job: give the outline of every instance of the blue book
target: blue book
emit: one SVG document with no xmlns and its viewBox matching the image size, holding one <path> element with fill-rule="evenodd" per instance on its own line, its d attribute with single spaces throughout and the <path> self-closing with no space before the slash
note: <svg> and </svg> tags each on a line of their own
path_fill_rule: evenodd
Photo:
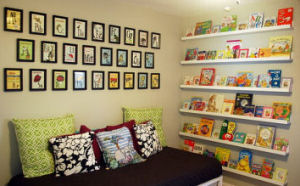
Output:
<svg viewBox="0 0 300 186">
<path fill-rule="evenodd" d="M 271 78 L 271 87 L 273 87 L 280 88 L 281 82 L 281 70 L 269 70 L 268 72 Z"/>
<path fill-rule="evenodd" d="M 255 117 L 262 117 L 263 113 L 263 107 L 265 106 L 256 106 L 255 109 Z"/>
</svg>

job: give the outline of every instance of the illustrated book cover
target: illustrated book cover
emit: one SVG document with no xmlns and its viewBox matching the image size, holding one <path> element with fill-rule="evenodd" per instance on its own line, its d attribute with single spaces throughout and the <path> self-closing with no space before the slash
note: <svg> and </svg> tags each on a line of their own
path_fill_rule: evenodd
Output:
<svg viewBox="0 0 300 186">
<path fill-rule="evenodd" d="M 263 22 L 264 14 L 262 13 L 252 13 L 249 17 L 249 28 L 261 28 L 263 24 Z"/>
<path fill-rule="evenodd" d="M 193 152 L 195 141 L 187 139 L 185 139 L 184 142 L 183 146 L 183 150 L 191 152 Z"/>
<path fill-rule="evenodd" d="M 269 41 L 269 48 L 271 48 L 271 55 L 274 56 L 289 56 L 291 55 L 292 47 L 292 43 L 293 37 L 290 35 L 286 35 L 288 36 L 275 36 L 270 38 Z"/>
<path fill-rule="evenodd" d="M 275 127 L 261 126 L 257 126 L 257 139 L 255 145 L 261 147 L 268 148 L 272 148 L 272 147 L 274 140 L 275 133 L 276 129 Z"/>
<path fill-rule="evenodd" d="M 197 58 L 198 48 L 195 48 L 191 49 L 187 49 L 185 59 L 187 61 L 192 60 L 196 60 Z"/>
<path fill-rule="evenodd" d="M 197 23 L 196 24 L 194 35 L 197 35 L 210 34 L 212 25 L 212 21 L 210 20 L 206 21 Z"/>
<path fill-rule="evenodd" d="M 233 142 L 240 143 L 244 143 L 246 137 L 246 133 L 242 132 L 236 132 L 234 135 L 234 137 Z"/>
<path fill-rule="evenodd" d="M 229 15 L 224 17 L 223 16 L 221 28 L 221 32 L 234 31 L 236 30 L 237 26 L 237 15 Z"/>
<path fill-rule="evenodd" d="M 244 110 L 247 105 L 252 105 L 253 95 L 254 94 L 238 93 L 236 95 L 235 101 L 234 114 L 238 115 L 242 115 L 244 114 Z"/>
<path fill-rule="evenodd" d="M 278 10 L 278 14 L 277 25 L 283 25 L 290 24 L 291 26 L 293 19 L 293 11 L 294 11 L 293 7 L 289 7 L 291 8 L 286 8 L 280 9 Z"/>
<path fill-rule="evenodd" d="M 265 106 L 256 106 L 255 109 L 255 117 L 262 117 L 263 113 L 263 107 Z"/>
<path fill-rule="evenodd" d="M 222 114 L 233 114 L 235 100 L 231 100 L 225 99 L 223 103 L 222 110 Z"/>
<path fill-rule="evenodd" d="M 277 21 L 276 18 L 277 17 L 269 17 L 265 18 L 263 27 L 267 27 L 276 26 Z"/>
<path fill-rule="evenodd" d="M 212 86 L 214 81 L 215 75 L 215 68 L 202 68 L 200 78 L 200 85 L 208 86 Z"/>
<path fill-rule="evenodd" d="M 222 110 L 222 108 L 224 100 L 224 95 L 216 94 L 211 94 L 208 101 L 207 106 L 206 112 L 215 112 L 220 113 Z"/>
<path fill-rule="evenodd" d="M 206 51 L 198 51 L 197 60 L 205 60 L 206 58 Z"/>
<path fill-rule="evenodd" d="M 257 87 L 266 88 L 272 87 L 271 86 L 271 80 L 272 80 L 269 74 L 261 74 L 258 76 L 258 80 Z"/>
<path fill-rule="evenodd" d="M 271 48 L 260 48 L 259 51 L 259 58 L 270 57 L 271 57 Z"/>
<path fill-rule="evenodd" d="M 252 84 L 253 76 L 253 72 L 238 72 L 237 77 L 236 83 L 237 81 L 237 86 L 242 87 L 250 87 Z"/>
<path fill-rule="evenodd" d="M 280 88 L 281 82 L 281 77 L 282 71 L 280 70 L 268 70 L 268 73 L 271 78 L 271 87 Z"/>
<path fill-rule="evenodd" d="M 217 147 L 216 148 L 215 156 L 217 160 L 220 160 L 218 161 L 222 164 L 220 165 L 227 167 L 228 165 L 229 160 L 231 151 L 229 149 Z"/>
<path fill-rule="evenodd" d="M 214 120 L 213 119 L 201 118 L 200 123 L 198 129 L 198 135 L 204 136 L 206 137 L 210 137 L 212 133 L 214 122 Z"/>
<path fill-rule="evenodd" d="M 280 120 L 284 120 L 289 121 L 290 119 L 292 107 L 292 104 L 291 103 L 275 102 L 274 102 L 272 106 L 274 110 L 273 118 L 276 119 Z"/>
<path fill-rule="evenodd" d="M 244 143 L 244 144 L 253 145 L 255 144 L 256 138 L 256 134 L 248 133 L 247 133 Z"/>
<path fill-rule="evenodd" d="M 197 134 L 197 128 L 198 124 L 192 123 L 184 123 L 183 128 L 183 132 L 191 134 Z"/>
</svg>

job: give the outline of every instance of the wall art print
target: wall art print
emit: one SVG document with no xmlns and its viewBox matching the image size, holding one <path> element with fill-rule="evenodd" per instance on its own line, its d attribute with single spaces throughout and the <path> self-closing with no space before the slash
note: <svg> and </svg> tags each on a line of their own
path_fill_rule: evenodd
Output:
<svg viewBox="0 0 300 186">
<path fill-rule="evenodd" d="M 103 71 L 92 71 L 92 90 L 103 90 L 104 88 L 105 72 Z"/>
<path fill-rule="evenodd" d="M 104 42 L 105 40 L 105 24 L 96 22 L 92 22 L 92 41 L 97 41 Z"/>
<path fill-rule="evenodd" d="M 35 41 L 34 40 L 22 39 L 17 39 L 17 61 L 22 62 L 34 62 Z"/>
<path fill-rule="evenodd" d="M 63 63 L 68 64 L 77 64 L 78 49 L 78 45 L 76 44 L 67 43 L 63 43 Z"/>
<path fill-rule="evenodd" d="M 4 71 L 4 91 L 22 91 L 23 89 L 23 69 L 19 68 L 5 68 Z"/>
<path fill-rule="evenodd" d="M 161 34 L 159 33 L 152 32 L 151 35 L 151 48 L 156 49 L 160 49 L 161 41 Z"/>
<path fill-rule="evenodd" d="M 120 87 L 120 72 L 108 72 L 108 89 L 119 89 Z"/>
<path fill-rule="evenodd" d="M 124 89 L 134 89 L 134 85 L 135 81 L 134 82 L 135 77 L 135 73 L 133 72 L 124 72 L 124 79 L 123 77 L 124 83 Z"/>
<path fill-rule="evenodd" d="M 29 14 L 29 23 L 30 21 L 29 30 L 30 34 L 46 35 L 47 31 L 47 15 L 43 13 L 35 12 L 30 11 Z"/>
<path fill-rule="evenodd" d="M 154 67 L 154 53 L 152 52 L 145 52 L 145 68 L 148 68 L 153 69 Z"/>
<path fill-rule="evenodd" d="M 141 56 L 142 58 L 141 54 L 142 55 L 141 51 L 131 51 L 131 67 L 136 68 L 141 68 L 141 59 L 142 61 Z"/>
<path fill-rule="evenodd" d="M 95 65 L 96 63 L 96 47 L 94 46 L 87 45 L 83 45 L 82 48 L 82 61 L 84 65 Z"/>
<path fill-rule="evenodd" d="M 29 74 L 30 72 L 30 90 L 33 91 L 45 91 L 47 88 L 46 81 L 47 83 L 47 70 L 45 69 L 30 69 Z"/>
<path fill-rule="evenodd" d="M 117 59 L 117 66 L 120 67 L 127 67 L 128 65 L 128 51 L 126 50 L 121 49 L 117 49 L 117 55 L 116 53 L 117 57 L 116 55 Z"/>
<path fill-rule="evenodd" d="M 52 27 L 53 34 L 52 32 L 53 36 L 62 37 L 68 37 L 68 18 L 66 17 L 54 15 L 53 18 L 52 22 L 53 22 L 52 24 L 53 28 Z"/>
<path fill-rule="evenodd" d="M 100 65 L 103 66 L 112 66 L 113 56 L 113 49 L 111 48 L 101 47 L 100 52 Z"/>
<path fill-rule="evenodd" d="M 68 88 L 68 71 L 66 70 L 52 70 L 52 90 L 67 90 Z"/>
<path fill-rule="evenodd" d="M 111 43 L 120 44 L 121 36 L 121 27 L 116 25 L 109 25 L 109 42 Z"/>
<path fill-rule="evenodd" d="M 17 9 L 5 7 L 4 10 L 4 30 L 7 31 L 19 32 L 23 32 L 23 10 L 19 9 Z"/>
<path fill-rule="evenodd" d="M 42 41 L 41 44 L 41 61 L 44 63 L 57 63 L 57 44 L 56 42 Z"/>
<path fill-rule="evenodd" d="M 124 30 L 124 44 L 126 45 L 130 45 L 134 46 L 135 44 L 135 30 L 136 29 L 132 28 L 125 27 Z"/>
<path fill-rule="evenodd" d="M 76 39 L 81 39 L 86 40 L 87 38 L 87 22 L 86 20 L 78 19 L 73 19 L 73 38 Z"/>
<path fill-rule="evenodd" d="M 160 73 L 151 73 L 151 89 L 159 89 L 160 87 Z"/>
<path fill-rule="evenodd" d="M 148 87 L 148 73 L 138 73 L 138 89 L 147 89 Z"/>
<path fill-rule="evenodd" d="M 86 71 L 74 70 L 73 73 L 73 90 L 86 90 L 87 88 L 87 73 Z"/>
<path fill-rule="evenodd" d="M 139 29 L 138 36 L 138 45 L 141 47 L 148 47 L 148 31 L 140 30 Z"/>
</svg>

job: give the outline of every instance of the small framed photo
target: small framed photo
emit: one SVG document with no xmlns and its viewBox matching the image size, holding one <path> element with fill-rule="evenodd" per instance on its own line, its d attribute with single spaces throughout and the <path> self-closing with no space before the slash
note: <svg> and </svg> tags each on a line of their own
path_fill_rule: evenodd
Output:
<svg viewBox="0 0 300 186">
<path fill-rule="evenodd" d="M 68 19 L 67 17 L 59 16 L 54 15 L 53 18 L 52 22 L 53 22 L 52 24 L 53 28 L 52 27 L 53 34 L 52 32 L 53 36 L 62 37 L 68 37 Z"/>
<path fill-rule="evenodd" d="M 120 87 L 120 72 L 110 72 L 112 71 L 108 72 L 108 89 L 119 89 Z"/>
<path fill-rule="evenodd" d="M 151 89 L 159 89 L 160 87 L 160 73 L 151 73 Z"/>
<path fill-rule="evenodd" d="M 161 41 L 161 34 L 159 33 L 152 32 L 151 35 L 151 48 L 156 49 L 160 49 Z"/>
<path fill-rule="evenodd" d="M 86 40 L 87 38 L 87 22 L 86 20 L 76 19 L 74 17 L 73 22 L 73 38 L 75 39 L 79 39 Z"/>
<path fill-rule="evenodd" d="M 86 90 L 87 88 L 87 72 L 82 70 L 82 71 L 77 70 L 73 70 L 73 90 Z"/>
<path fill-rule="evenodd" d="M 128 51 L 126 50 L 121 49 L 117 49 L 117 57 L 116 55 L 117 59 L 117 66 L 120 67 L 127 67 L 128 65 Z"/>
<path fill-rule="evenodd" d="M 238 58 L 248 58 L 249 54 L 249 49 L 239 49 Z"/>
<path fill-rule="evenodd" d="M 52 69 L 52 90 L 67 90 L 68 88 L 68 71 L 66 70 L 58 70 L 54 69 L 53 71 Z"/>
<path fill-rule="evenodd" d="M 63 63 L 66 64 L 77 64 L 78 49 L 78 45 L 76 44 L 67 43 L 63 43 Z"/>
<path fill-rule="evenodd" d="M 138 43 L 139 47 L 148 47 L 148 31 L 140 30 L 139 29 L 138 36 Z"/>
<path fill-rule="evenodd" d="M 21 39 L 17 39 L 17 61 L 24 62 L 34 62 L 35 54 L 34 56 L 35 46 L 35 41 L 33 40 Z"/>
<path fill-rule="evenodd" d="M 287 89 L 291 90 L 292 89 L 293 79 L 292 77 L 283 77 L 281 81 L 281 88 Z"/>
<path fill-rule="evenodd" d="M 103 71 L 92 71 L 92 90 L 103 90 L 104 88 L 105 72 Z"/>
<path fill-rule="evenodd" d="M 112 48 L 101 47 L 100 52 L 100 65 L 103 66 L 112 66 L 113 58 L 113 52 Z"/>
<path fill-rule="evenodd" d="M 136 29 L 132 28 L 125 27 L 124 30 L 124 44 L 126 45 L 130 45 L 134 46 L 135 44 L 135 30 Z"/>
<path fill-rule="evenodd" d="M 19 68 L 4 68 L 4 91 L 22 91 L 23 89 L 23 69 Z"/>
<path fill-rule="evenodd" d="M 206 86 L 212 86 L 215 78 L 215 68 L 202 68 L 201 74 L 200 77 L 200 81 L 199 85 Z"/>
<path fill-rule="evenodd" d="M 147 89 L 148 87 L 148 73 L 138 73 L 138 89 Z"/>
<path fill-rule="evenodd" d="M 45 63 L 57 63 L 57 42 L 53 42 L 43 41 L 41 43 L 41 61 Z"/>
<path fill-rule="evenodd" d="M 30 26 L 29 30 L 30 34 L 45 35 L 46 35 L 47 31 L 47 15 L 43 13 L 35 12 L 31 12 L 33 11 L 29 12 L 29 18 Z"/>
<path fill-rule="evenodd" d="M 136 68 L 141 68 L 141 62 L 142 52 L 140 51 L 131 51 L 131 67 Z"/>
<path fill-rule="evenodd" d="M 92 22 L 92 41 L 96 41 L 103 42 L 105 41 L 105 24 L 96 22 Z"/>
<path fill-rule="evenodd" d="M 134 82 L 135 77 L 135 73 L 133 72 L 124 72 L 124 80 L 123 78 L 124 82 L 124 89 L 134 89 L 134 88 L 135 80 Z"/>
<path fill-rule="evenodd" d="M 95 65 L 96 63 L 96 47 L 94 46 L 87 45 L 83 45 L 82 48 L 82 63 L 85 65 Z"/>
<path fill-rule="evenodd" d="M 109 25 L 109 43 L 111 43 L 120 44 L 121 36 L 121 27 L 116 25 Z"/>
<path fill-rule="evenodd" d="M 154 53 L 150 52 L 145 52 L 145 68 L 148 68 L 153 69 L 154 67 Z"/>
<path fill-rule="evenodd" d="M 263 107 L 263 112 L 262 117 L 264 118 L 273 119 L 274 110 L 273 107 Z"/>
<path fill-rule="evenodd" d="M 47 88 L 46 79 L 47 81 L 47 70 L 45 69 L 30 69 L 30 90 L 33 91 L 45 91 Z"/>
<path fill-rule="evenodd" d="M 4 10 L 4 30 L 7 31 L 19 32 L 23 32 L 23 10 L 21 9 L 17 9 L 5 7 Z"/>
</svg>

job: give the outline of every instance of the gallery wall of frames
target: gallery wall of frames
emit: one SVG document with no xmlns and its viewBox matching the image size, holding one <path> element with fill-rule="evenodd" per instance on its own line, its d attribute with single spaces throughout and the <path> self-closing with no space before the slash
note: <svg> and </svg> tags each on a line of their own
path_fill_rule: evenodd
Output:
<svg viewBox="0 0 300 186">
<path fill-rule="evenodd" d="M 29 11 L 29 35 L 47 35 L 51 34 L 53 41 L 38 41 L 31 38 L 25 38 L 22 36 L 24 11 L 20 9 L 4 7 L 4 31 L 12 32 L 16 32 L 17 36 L 16 43 L 16 63 L 21 63 L 27 67 L 32 63 L 43 63 L 52 64 L 51 69 L 47 68 L 43 69 L 30 68 L 28 72 L 24 72 L 23 68 L 3 68 L 4 91 L 22 91 L 27 86 L 23 84 L 23 78 L 29 78 L 28 90 L 33 91 L 47 91 L 47 83 L 52 83 L 52 91 L 62 91 L 68 89 L 68 83 L 73 83 L 73 90 L 87 90 L 88 86 L 92 90 L 103 90 L 106 88 L 110 90 L 118 89 L 122 86 L 125 89 L 135 89 L 135 83 L 137 80 L 137 89 L 160 89 L 160 73 L 154 72 L 146 72 L 150 69 L 155 69 L 155 51 L 161 49 L 161 34 L 156 32 L 126 27 L 122 28 L 118 25 L 102 23 L 75 18 L 71 19 L 67 17 L 55 15 L 48 15 L 45 13 Z M 68 65 L 77 65 L 81 63 L 83 65 L 95 65 L 95 70 L 68 70 Z M 90 39 L 96 44 L 92 45 L 84 44 L 80 46 L 75 40 L 84 40 L 88 41 L 88 34 Z M 58 37 L 65 38 L 62 44 L 62 51 L 58 51 L 58 43 L 54 39 Z M 121 68 L 132 69 L 143 69 L 143 72 L 122 72 Z M 110 70 L 99 70 L 99 66 L 118 67 L 120 71 L 114 69 Z M 61 63 L 67 66 L 63 69 L 59 69 L 54 66 L 58 63 Z M 130 46 L 137 46 L 148 51 L 137 50 L 135 49 L 129 50 Z M 115 48 L 104 46 L 109 43 L 120 47 Z M 47 16 L 52 16 L 52 23 L 47 23 Z M 47 33 L 47 27 L 52 27 L 52 33 Z M 72 31 L 68 30 L 70 21 L 72 21 Z M 47 73 L 51 73 L 51 79 L 47 80 Z M 40 51 L 36 51 L 36 45 L 40 45 Z M 58 61 L 58 55 L 62 55 L 62 61 Z M 87 76 L 91 76 L 91 82 L 87 82 Z M 87 26 L 91 26 L 91 33 L 88 32 Z M 40 55 L 40 61 L 35 60 L 37 55 Z M 82 52 L 80 57 L 78 53 L 80 49 Z M 96 57 L 100 52 L 99 59 Z M 121 76 L 123 76 L 123 80 L 121 83 Z"/>
</svg>

